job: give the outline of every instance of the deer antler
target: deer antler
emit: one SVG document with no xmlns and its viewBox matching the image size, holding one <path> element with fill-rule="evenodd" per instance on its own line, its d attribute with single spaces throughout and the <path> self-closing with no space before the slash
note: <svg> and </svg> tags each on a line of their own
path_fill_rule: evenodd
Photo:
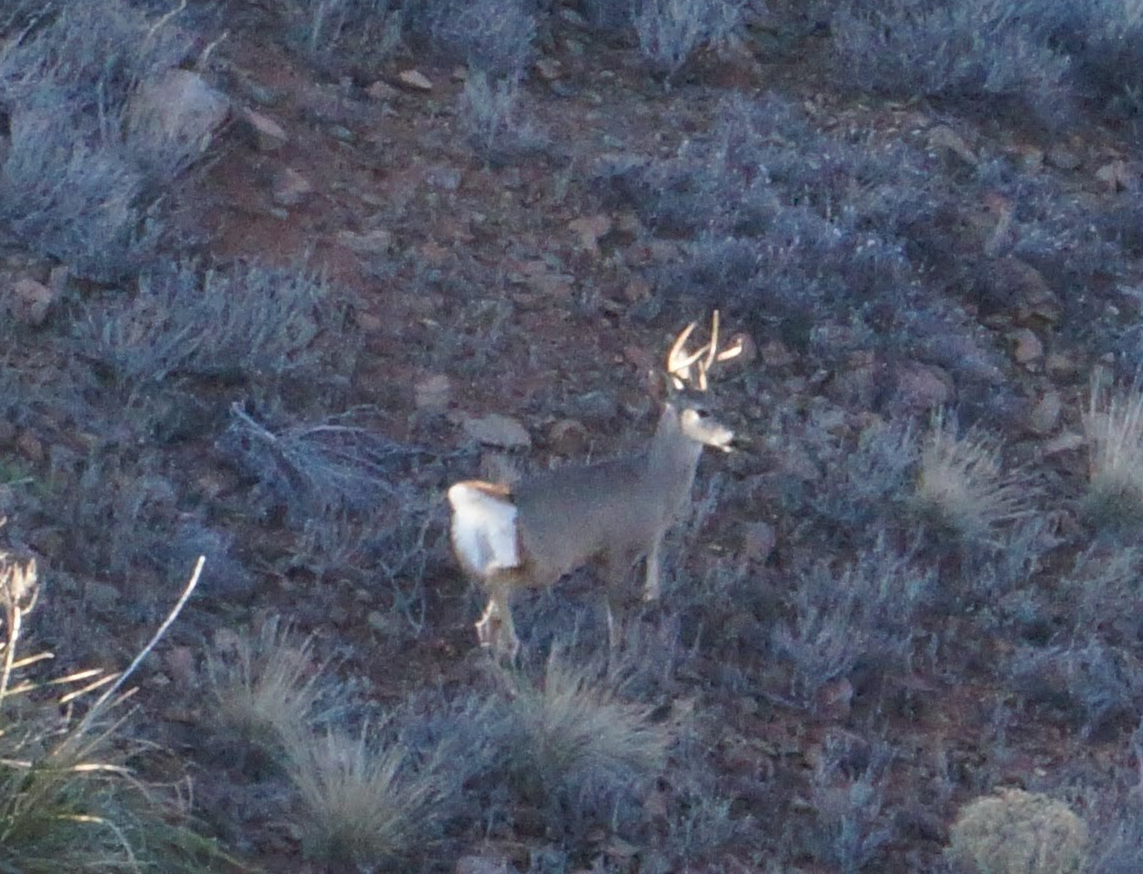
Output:
<svg viewBox="0 0 1143 874">
<path fill-rule="evenodd" d="M 687 340 L 696 328 L 696 323 L 692 322 L 678 335 L 668 354 L 667 363 L 667 371 L 671 376 L 676 388 L 681 389 L 690 384 L 699 391 L 705 391 L 708 386 L 707 372 L 715 363 L 731 359 L 742 353 L 744 346 L 743 340 L 740 336 L 734 345 L 719 352 L 718 347 L 719 311 L 715 310 L 712 317 L 712 324 L 710 341 L 693 353 L 686 353 L 684 348 Z M 696 365 L 696 375 L 692 381 L 690 369 L 691 365 Z"/>
<path fill-rule="evenodd" d="M 688 354 L 685 349 L 685 344 L 697 326 L 697 322 L 692 322 L 682 330 L 673 343 L 668 353 L 666 368 L 668 373 L 681 379 L 686 380 L 689 376 L 688 370 L 705 352 L 705 347 L 694 353 Z"/>
</svg>

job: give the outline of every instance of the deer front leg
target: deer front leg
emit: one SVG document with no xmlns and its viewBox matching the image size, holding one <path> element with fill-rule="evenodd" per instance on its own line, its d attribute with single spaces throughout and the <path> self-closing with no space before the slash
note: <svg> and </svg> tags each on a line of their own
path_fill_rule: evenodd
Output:
<svg viewBox="0 0 1143 874">
<path fill-rule="evenodd" d="M 605 612 L 608 631 L 609 649 L 609 655 L 617 655 L 622 647 L 623 639 L 623 629 L 621 623 L 616 614 L 622 611 L 621 600 L 613 591 L 609 590 L 605 602 Z"/>
<path fill-rule="evenodd" d="M 605 556 L 601 563 L 600 569 L 605 585 L 605 612 L 608 630 L 609 652 L 610 656 L 616 656 L 622 648 L 624 638 L 623 624 L 626 602 L 626 587 L 632 567 L 638 559 L 638 552 L 625 551 L 621 554 Z"/>
<path fill-rule="evenodd" d="M 663 535 L 661 534 L 653 539 L 648 550 L 646 558 L 646 574 L 643 592 L 643 602 L 651 603 L 659 601 L 661 591 L 661 578 L 660 551 Z"/>
</svg>

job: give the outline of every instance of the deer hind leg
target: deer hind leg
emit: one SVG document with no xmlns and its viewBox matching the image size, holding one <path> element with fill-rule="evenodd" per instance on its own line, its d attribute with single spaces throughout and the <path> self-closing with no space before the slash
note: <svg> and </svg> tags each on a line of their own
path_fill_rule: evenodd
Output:
<svg viewBox="0 0 1143 874">
<path fill-rule="evenodd" d="M 490 598 L 479 620 L 475 623 L 475 627 L 480 645 L 485 648 L 491 648 L 499 630 L 500 620 L 499 609 L 494 598 Z"/>
<path fill-rule="evenodd" d="M 483 648 L 492 650 L 498 656 L 505 656 L 514 661 L 519 652 L 520 643 L 515 631 L 506 589 L 497 587 L 491 590 L 488 603 L 480 619 L 475 625 L 479 642 Z"/>
</svg>

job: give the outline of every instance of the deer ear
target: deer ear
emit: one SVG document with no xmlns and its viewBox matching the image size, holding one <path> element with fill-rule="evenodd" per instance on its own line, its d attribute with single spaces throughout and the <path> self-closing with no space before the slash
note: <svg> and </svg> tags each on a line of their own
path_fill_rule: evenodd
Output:
<svg viewBox="0 0 1143 874">
<path fill-rule="evenodd" d="M 648 369 L 645 373 L 645 384 L 648 395 L 657 402 L 664 402 L 669 398 L 673 383 L 675 388 L 682 388 L 681 383 L 674 377 L 661 370 L 655 369 Z"/>
</svg>

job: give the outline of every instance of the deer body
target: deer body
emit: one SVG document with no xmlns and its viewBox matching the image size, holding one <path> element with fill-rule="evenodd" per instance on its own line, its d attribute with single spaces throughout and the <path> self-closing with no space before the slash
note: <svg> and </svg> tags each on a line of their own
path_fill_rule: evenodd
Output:
<svg viewBox="0 0 1143 874">
<path fill-rule="evenodd" d="M 632 567 L 643 557 L 647 559 L 642 597 L 650 602 L 659 598 L 661 569 L 659 552 L 664 535 L 688 499 L 704 445 L 728 450 L 734 433 L 706 417 L 697 407 L 667 402 L 653 435 L 640 453 L 589 465 L 564 467 L 526 478 L 512 488 L 476 481 L 459 482 L 449 489 L 454 552 L 465 571 L 482 582 L 490 600 L 477 627 L 480 644 L 514 656 L 519 647 L 508 603 L 513 589 L 547 587 L 581 566 L 592 565 L 605 583 L 610 646 L 618 647 L 620 630 L 614 617 L 623 599 L 623 585 Z M 680 335 L 668 359 L 668 371 L 679 384 L 685 384 L 688 366 L 706 354 L 709 362 L 728 358 L 742 350 L 739 345 L 716 358 L 717 314 L 711 344 L 685 362 L 677 356 L 693 325 Z M 705 388 L 705 366 L 700 366 L 700 390 Z"/>
</svg>

